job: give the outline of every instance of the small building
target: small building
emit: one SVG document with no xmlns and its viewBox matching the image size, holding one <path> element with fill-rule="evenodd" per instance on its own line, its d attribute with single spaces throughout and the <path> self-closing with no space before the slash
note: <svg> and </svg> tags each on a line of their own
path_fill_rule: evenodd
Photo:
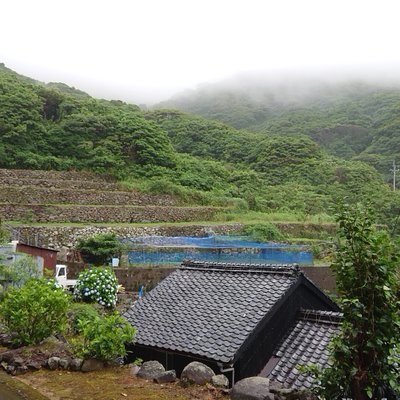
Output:
<svg viewBox="0 0 400 400">
<path fill-rule="evenodd" d="M 16 251 L 22 253 L 28 254 L 35 258 L 38 264 L 39 268 L 46 268 L 50 269 L 54 272 L 57 262 L 57 255 L 58 251 L 57 250 L 40 247 L 21 243 L 17 243 L 16 247 Z"/>
<path fill-rule="evenodd" d="M 241 264 L 202 262 L 189 261 L 184 263 L 129 309 L 124 315 L 132 325 L 137 328 L 137 335 L 131 347 L 133 356 L 148 360 L 158 360 L 168 369 L 175 369 L 178 375 L 190 361 L 200 361 L 211 367 L 217 373 L 225 373 L 232 383 L 243 378 L 269 372 L 278 366 L 278 362 L 272 363 L 271 358 L 278 359 L 277 353 L 284 338 L 294 329 L 303 309 L 338 313 L 339 307 L 320 290 L 294 265 Z"/>
<path fill-rule="evenodd" d="M 298 389 L 305 388 L 311 388 L 313 381 L 312 377 L 303 374 L 298 370 L 299 365 L 309 365 L 310 363 L 323 369 L 330 365 L 329 352 L 328 345 L 331 341 L 339 332 L 342 319 L 342 314 L 338 312 L 332 312 L 313 310 L 300 310 L 295 322 L 275 349 L 271 357 L 259 375 L 269 378 L 280 383 L 285 387 Z"/>
</svg>

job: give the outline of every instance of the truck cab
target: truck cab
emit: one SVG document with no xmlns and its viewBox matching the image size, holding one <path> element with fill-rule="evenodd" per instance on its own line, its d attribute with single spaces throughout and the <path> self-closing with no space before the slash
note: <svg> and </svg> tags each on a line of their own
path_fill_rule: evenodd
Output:
<svg viewBox="0 0 400 400">
<path fill-rule="evenodd" d="M 59 285 L 66 289 L 73 290 L 76 284 L 76 280 L 71 279 L 67 279 L 67 266 L 62 264 L 57 264 L 56 267 L 55 278 Z"/>
</svg>

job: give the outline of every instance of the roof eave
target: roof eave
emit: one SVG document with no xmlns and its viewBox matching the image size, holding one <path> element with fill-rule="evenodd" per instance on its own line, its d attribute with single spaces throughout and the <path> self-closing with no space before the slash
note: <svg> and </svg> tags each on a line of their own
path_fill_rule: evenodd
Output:
<svg viewBox="0 0 400 400">
<path fill-rule="evenodd" d="M 193 353 L 181 351 L 159 346 L 145 344 L 136 342 L 135 343 L 131 342 L 132 345 L 150 349 L 171 354 L 174 354 L 182 356 L 194 358 L 210 362 L 226 364 L 230 364 L 233 362 L 231 358 L 226 357 L 222 358 L 212 358 L 201 355 L 197 353 Z"/>
</svg>

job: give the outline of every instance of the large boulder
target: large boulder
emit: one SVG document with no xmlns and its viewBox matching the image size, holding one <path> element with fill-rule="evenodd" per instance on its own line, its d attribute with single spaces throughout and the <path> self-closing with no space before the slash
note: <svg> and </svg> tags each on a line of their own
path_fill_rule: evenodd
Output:
<svg viewBox="0 0 400 400">
<path fill-rule="evenodd" d="M 137 372 L 137 377 L 145 379 L 152 380 L 158 377 L 161 373 L 165 372 L 165 368 L 164 367 L 160 362 L 156 361 L 147 361 L 142 364 L 140 369 L 138 373 Z"/>
<path fill-rule="evenodd" d="M 101 360 L 91 358 L 83 361 L 83 363 L 81 367 L 81 371 L 84 372 L 88 372 L 101 370 L 105 367 L 105 363 Z"/>
<path fill-rule="evenodd" d="M 223 374 L 219 374 L 212 377 L 211 382 L 213 386 L 221 388 L 228 388 L 229 386 L 229 382 L 228 378 L 224 375 Z"/>
<path fill-rule="evenodd" d="M 59 363 L 60 359 L 61 358 L 53 356 L 55 357 L 49 357 L 47 364 L 49 369 L 54 370 L 58 368 L 59 367 Z"/>
<path fill-rule="evenodd" d="M 70 363 L 70 369 L 73 371 L 80 371 L 83 364 L 83 359 L 77 358 L 73 358 Z"/>
<path fill-rule="evenodd" d="M 269 379 L 261 377 L 251 377 L 240 380 L 236 383 L 232 389 L 230 395 L 232 400 L 274 400 L 274 394 L 269 392 Z"/>
<path fill-rule="evenodd" d="M 70 360 L 66 358 L 60 358 L 59 361 L 59 367 L 62 369 L 66 370 L 70 368 Z"/>
<path fill-rule="evenodd" d="M 192 384 L 194 383 L 199 385 L 203 385 L 207 383 L 210 383 L 212 378 L 215 374 L 213 370 L 205 364 L 195 361 L 187 365 L 183 370 L 180 378 L 183 384 Z"/>
<path fill-rule="evenodd" d="M 176 374 L 175 370 L 171 370 L 160 373 L 155 379 L 154 377 L 154 382 L 159 383 L 168 383 L 175 382 L 176 380 Z"/>
</svg>

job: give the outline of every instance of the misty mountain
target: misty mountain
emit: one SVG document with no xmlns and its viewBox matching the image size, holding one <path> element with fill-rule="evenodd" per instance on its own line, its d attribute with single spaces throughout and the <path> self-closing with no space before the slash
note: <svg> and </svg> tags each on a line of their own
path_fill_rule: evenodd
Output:
<svg viewBox="0 0 400 400">
<path fill-rule="evenodd" d="M 330 155 L 321 145 L 307 135 L 297 133 L 284 135 L 238 130 L 223 122 L 210 120 L 180 111 L 166 110 L 142 111 L 139 107 L 116 100 L 112 101 L 94 99 L 81 91 L 61 83 L 46 85 L 0 66 L 0 168 L 53 169 L 59 170 L 78 169 L 111 174 L 131 187 L 150 192 L 169 193 L 185 204 L 235 205 L 236 209 L 266 212 L 277 211 L 307 214 L 329 213 L 346 198 L 350 201 L 371 200 L 381 215 L 391 215 L 398 204 L 397 192 L 392 192 L 376 169 L 360 161 L 348 160 Z M 353 134 L 370 140 L 367 132 L 355 125 Z M 338 129 L 334 133 L 341 138 L 342 132 Z M 327 132 L 328 138 L 334 134 Z"/>
<path fill-rule="evenodd" d="M 400 160 L 400 85 L 389 81 L 377 83 L 368 80 L 351 81 L 344 79 L 334 79 L 328 80 L 297 77 L 280 78 L 275 80 L 261 77 L 246 77 L 213 85 L 206 85 L 198 89 L 178 94 L 169 100 L 159 104 L 156 108 L 175 108 L 210 119 L 222 121 L 238 129 L 244 129 L 265 134 L 282 135 L 307 135 L 327 150 L 330 154 L 350 160 L 362 160 L 374 166 L 383 174 L 387 174 L 393 160 Z"/>
</svg>

